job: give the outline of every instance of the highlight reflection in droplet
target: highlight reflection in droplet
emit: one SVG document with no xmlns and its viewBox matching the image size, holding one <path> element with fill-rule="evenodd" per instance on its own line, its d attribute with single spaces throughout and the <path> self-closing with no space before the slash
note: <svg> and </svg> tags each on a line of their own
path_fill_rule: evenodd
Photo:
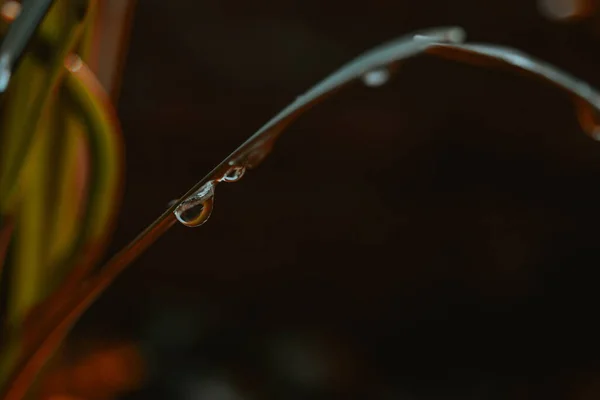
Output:
<svg viewBox="0 0 600 400">
<path fill-rule="evenodd" d="M 240 180 L 243 176 L 245 174 L 246 168 L 242 166 L 233 166 L 221 179 L 221 181 L 228 182 L 236 182 Z"/>
</svg>

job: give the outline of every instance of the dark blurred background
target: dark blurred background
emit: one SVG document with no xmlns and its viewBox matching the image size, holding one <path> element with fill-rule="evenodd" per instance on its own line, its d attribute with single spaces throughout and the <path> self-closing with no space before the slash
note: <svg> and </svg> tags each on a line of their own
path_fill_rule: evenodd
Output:
<svg viewBox="0 0 600 400">
<path fill-rule="evenodd" d="M 211 220 L 197 230 L 176 226 L 128 270 L 85 316 L 70 337 L 73 348 L 99 340 L 133 345 L 140 362 L 124 369 L 138 377 L 122 399 L 388 399 L 411 400 L 450 399 L 600 399 L 600 355 L 598 313 L 600 302 L 600 145 L 581 133 L 570 101 L 561 91 L 523 76 L 471 67 L 427 56 L 404 63 L 387 85 L 375 89 L 356 84 L 309 112 L 281 138 L 270 158 L 236 184 L 219 186 Z M 504 0 L 375 0 L 367 2 L 298 0 L 266 1 L 142 0 L 137 4 L 119 106 L 127 147 L 127 183 L 124 202 L 111 253 L 122 247 L 260 126 L 310 86 L 368 48 L 417 29 L 450 25 L 464 26 L 471 41 L 508 45 L 550 62 L 600 88 L 599 4 L 590 2 L 571 20 L 560 1 Z"/>
</svg>

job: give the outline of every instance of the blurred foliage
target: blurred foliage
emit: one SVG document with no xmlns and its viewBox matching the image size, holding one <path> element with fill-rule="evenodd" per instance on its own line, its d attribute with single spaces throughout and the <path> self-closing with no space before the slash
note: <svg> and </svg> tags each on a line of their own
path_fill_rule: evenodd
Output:
<svg viewBox="0 0 600 400">
<path fill-rule="evenodd" d="M 2 119 L 0 185 L 0 224 L 3 254 L 1 273 L 2 291 L 0 304 L 2 337 L 0 357 L 0 385 L 9 393 L 11 388 L 24 392 L 36 375 L 19 368 L 68 300 L 63 294 L 73 291 L 93 269 L 106 244 L 120 199 L 123 160 L 119 125 L 107 95 L 85 63 L 91 51 L 93 25 L 97 2 L 58 0 L 53 3 L 19 65 L 2 100 Z M 6 32 L 13 15 L 4 15 L 2 32 Z M 10 2 L 3 10 L 13 12 L 20 9 L 18 3 Z M 29 375 L 22 385 L 15 377 Z M 34 7 L 36 2 L 27 2 L 22 7 Z M 20 398 L 21 394 L 7 394 L 8 398 Z M 36 361 L 41 364 L 51 353 Z M 44 391 L 48 384 L 41 382 Z"/>
</svg>

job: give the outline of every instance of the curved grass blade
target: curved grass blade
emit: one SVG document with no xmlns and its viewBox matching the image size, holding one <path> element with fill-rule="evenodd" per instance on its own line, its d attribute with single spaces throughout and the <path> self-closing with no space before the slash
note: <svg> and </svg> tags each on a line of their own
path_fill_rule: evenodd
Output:
<svg viewBox="0 0 600 400">
<path fill-rule="evenodd" d="M 178 204 L 175 205 L 107 265 L 90 282 L 91 286 L 86 285 L 83 290 L 79 284 L 75 291 L 70 284 L 60 289 L 57 294 L 58 298 L 74 299 L 65 306 L 66 315 L 61 315 L 58 324 L 52 326 L 48 334 L 41 336 L 40 343 L 32 346 L 33 350 L 29 353 L 25 352 L 24 360 L 16 371 L 15 378 L 10 380 L 5 399 L 18 399 L 24 395 L 46 359 L 53 353 L 78 317 L 89 305 L 120 273 L 130 262 L 176 222 L 172 212 Z M 422 52 L 427 46 L 441 40 L 462 40 L 462 31 L 458 28 L 448 28 L 423 31 L 418 38 L 414 35 L 395 41 L 369 52 L 332 75 L 303 96 L 297 99 L 294 105 L 287 108 L 279 117 L 290 122 L 302 112 L 336 90 L 354 80 L 370 70 Z M 247 144 L 263 139 L 263 131 L 275 132 L 271 128 L 279 129 L 281 124 L 271 122 L 271 126 L 265 127 L 251 138 Z M 71 283 L 77 283 L 75 279 Z"/>
<path fill-rule="evenodd" d="M 6 370 L 15 362 L 11 354 L 18 354 L 17 350 L 20 346 L 19 330 L 27 314 L 47 294 L 44 279 L 47 272 L 46 253 L 48 242 L 45 234 L 47 229 L 45 208 L 48 201 L 47 166 L 43 160 L 48 154 L 49 133 L 52 117 L 51 109 L 54 105 L 52 101 L 64 75 L 63 58 L 78 41 L 82 23 L 80 11 L 76 12 L 70 0 L 57 0 L 39 27 L 30 20 L 36 2 L 25 2 L 19 15 L 9 27 L 8 32 L 36 32 L 35 39 L 56 44 L 55 51 L 42 54 L 42 61 L 49 64 L 47 68 L 40 66 L 39 54 L 27 52 L 15 73 L 4 99 L 2 165 L 0 172 L 0 213 L 16 215 L 15 225 L 15 250 L 7 309 L 10 341 L 4 349 L 0 359 L 0 379 L 5 380 Z M 7 39 L 2 43 L 23 43 L 23 36 L 16 35 L 18 40 Z M 17 51 L 19 46 L 8 49 Z M 36 136 L 41 140 L 34 140 Z"/>
<path fill-rule="evenodd" d="M 124 153 L 120 126 L 116 115 L 105 92 L 92 73 L 78 58 L 72 57 L 68 63 L 72 68 L 73 78 L 68 78 L 66 94 L 68 95 L 67 103 L 84 125 L 83 131 L 89 150 L 89 184 L 81 223 L 67 252 L 67 256 L 57 262 L 56 267 L 60 266 L 62 271 L 56 272 L 68 272 L 66 277 L 55 292 L 29 316 L 25 332 L 28 337 L 35 337 L 40 328 L 48 325 L 69 299 L 68 294 L 73 293 L 81 282 L 90 274 L 98 259 L 104 252 L 110 236 L 113 230 L 123 190 Z"/>
<path fill-rule="evenodd" d="M 29 310 L 47 294 L 45 282 L 47 270 L 46 258 L 48 231 L 46 207 L 48 200 L 48 160 L 51 135 L 50 131 L 53 127 L 49 122 L 53 114 L 49 112 L 43 117 L 44 123 L 41 127 L 39 139 L 34 142 L 31 151 L 32 156 L 24 167 L 22 178 L 19 182 L 20 190 L 20 198 L 18 206 L 15 211 L 15 220 L 17 224 L 15 231 L 15 242 L 13 260 L 11 264 L 12 275 L 10 285 L 8 317 L 9 325 L 16 329 L 21 325 Z M 53 104 L 48 111 L 54 109 Z"/>
<path fill-rule="evenodd" d="M 51 161 L 53 166 L 49 181 L 51 198 L 47 210 L 49 215 L 48 222 L 48 251 L 47 262 L 52 275 L 47 278 L 48 284 L 52 289 L 56 288 L 65 275 L 68 266 L 61 264 L 68 256 L 80 232 L 82 216 L 84 212 L 88 185 L 90 157 L 83 126 L 76 118 L 72 109 L 66 102 L 63 87 L 60 94 L 55 117 L 57 126 L 54 131 L 53 144 L 54 150 Z"/>
<path fill-rule="evenodd" d="M 579 110 L 581 106 L 587 105 L 587 117 L 580 118 L 580 122 L 584 131 L 594 139 L 600 139 L 600 100 L 600 94 L 587 83 L 561 70 L 550 64 L 512 48 L 488 44 L 457 44 L 451 45 L 440 44 L 427 48 L 428 53 L 471 64 L 489 66 L 497 66 L 524 73 L 551 84 L 563 90 L 574 98 Z"/>
<path fill-rule="evenodd" d="M 86 262 L 77 265 L 87 265 L 84 269 L 88 272 L 99 256 L 103 254 L 115 222 L 123 189 L 124 148 L 119 120 L 108 95 L 93 74 L 77 56 L 70 56 L 67 61 L 71 74 L 66 85 L 69 104 L 73 107 L 75 114 L 83 123 L 90 152 L 91 185 L 89 189 L 87 206 L 81 232 L 79 236 L 82 246 L 75 246 L 76 250 L 82 247 L 74 258 L 79 259 L 84 256 Z"/>
<path fill-rule="evenodd" d="M 2 211 L 14 216 L 15 221 L 13 254 L 11 258 L 10 273 L 1 278 L 11 280 L 7 283 L 6 304 L 6 343 L 0 356 L 0 383 L 4 379 L 6 372 L 15 361 L 19 340 L 16 331 L 28 311 L 41 297 L 39 290 L 43 287 L 40 275 L 43 270 L 42 259 L 43 233 L 38 204 L 43 193 L 36 193 L 36 189 L 42 189 L 44 176 L 38 176 L 36 169 L 40 166 L 39 161 L 34 157 L 22 167 L 22 179 L 16 183 L 21 194 L 26 194 L 21 202 L 21 196 L 13 196 L 14 205 Z M 22 138 L 16 134 L 18 130 L 11 129 L 20 120 L 19 116 L 11 114 L 25 108 L 32 94 L 44 81 L 44 75 L 29 56 L 25 58 L 16 77 L 13 87 L 17 89 L 11 96 L 8 107 L 9 121 L 5 120 L 6 134 L 3 150 L 3 162 L 8 158 L 14 148 L 19 146 Z M 43 155 L 46 140 L 36 142 L 30 152 L 36 156 Z M 28 81 L 21 75 L 22 71 L 30 71 Z M 43 125 L 44 131 L 47 125 Z"/>
<path fill-rule="evenodd" d="M 344 86 L 360 78 L 369 71 L 388 66 L 425 52 L 446 41 L 445 47 L 457 46 L 462 40 L 462 30 L 458 28 L 441 28 L 409 35 L 403 38 L 378 47 L 349 63 L 298 98 L 261 128 L 205 177 L 176 202 L 160 217 L 110 260 L 96 275 L 91 277 L 71 296 L 71 300 L 41 339 L 24 358 L 3 399 L 8 400 L 19 400 L 26 391 L 27 386 L 38 373 L 39 369 L 58 346 L 81 315 L 124 269 L 173 225 L 176 221 L 173 213 L 178 206 L 209 182 L 217 182 L 228 172 L 232 165 L 255 166 L 252 156 L 258 150 L 273 142 L 287 126 L 307 110 Z M 568 87 L 564 89 L 571 93 L 573 88 Z M 561 70 L 555 69 L 555 73 L 562 74 Z M 597 108 L 595 104 L 588 103 L 591 106 Z"/>
<path fill-rule="evenodd" d="M 77 110 L 86 125 L 90 144 L 93 176 L 88 198 L 86 214 L 78 242 L 71 257 L 77 262 L 77 266 L 57 292 L 58 296 L 52 296 L 42 309 L 43 313 L 37 313 L 38 320 L 30 317 L 25 332 L 24 354 L 28 354 L 31 343 L 39 339 L 39 332 L 33 330 L 44 326 L 56 316 L 52 311 L 59 310 L 81 289 L 81 281 L 94 265 L 98 257 L 104 250 L 113 227 L 122 191 L 123 148 L 118 120 L 106 94 L 89 69 L 80 61 L 70 64 L 71 74 L 66 77 L 65 84 L 72 102 L 77 105 Z M 38 372 L 20 379 L 9 380 L 11 385 L 17 384 L 16 394 L 9 392 L 11 398 L 23 398 Z M 55 349 L 46 354 L 50 356 Z M 23 378 L 26 383 L 21 384 Z"/>
</svg>

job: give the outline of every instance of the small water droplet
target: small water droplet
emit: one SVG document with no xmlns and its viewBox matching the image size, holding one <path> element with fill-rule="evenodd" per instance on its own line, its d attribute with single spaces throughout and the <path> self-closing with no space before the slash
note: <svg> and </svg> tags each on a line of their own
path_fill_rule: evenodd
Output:
<svg viewBox="0 0 600 400">
<path fill-rule="evenodd" d="M 245 174 L 246 168 L 242 166 L 233 166 L 221 179 L 221 181 L 228 182 L 235 182 L 240 180 L 243 176 Z"/>
<path fill-rule="evenodd" d="M 174 213 L 179 222 L 188 227 L 197 227 L 205 223 L 211 215 L 214 202 L 214 182 L 208 182 L 194 194 L 188 198 L 175 209 Z"/>
<path fill-rule="evenodd" d="M 364 74 L 362 78 L 363 82 L 366 86 L 373 87 L 378 87 L 383 85 L 388 82 L 390 78 L 390 74 L 389 70 L 385 68 L 373 70 Z"/>
</svg>

